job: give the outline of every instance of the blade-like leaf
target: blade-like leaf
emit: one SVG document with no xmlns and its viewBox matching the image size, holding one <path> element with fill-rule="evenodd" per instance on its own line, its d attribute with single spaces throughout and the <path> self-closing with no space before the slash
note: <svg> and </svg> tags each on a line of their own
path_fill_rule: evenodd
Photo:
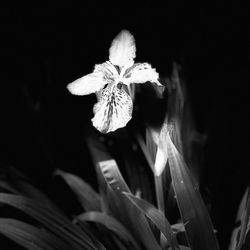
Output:
<svg viewBox="0 0 250 250">
<path fill-rule="evenodd" d="M 129 249 L 128 247 L 123 245 L 121 241 L 115 237 L 113 237 L 113 239 L 115 243 L 118 247 L 119 250 L 131 250 L 135 249 L 130 247 Z M 117 248 L 115 249 L 117 250 Z"/>
<path fill-rule="evenodd" d="M 250 249 L 250 236 L 249 231 L 247 231 L 244 243 L 243 248 L 244 249 Z"/>
<path fill-rule="evenodd" d="M 61 176 L 73 191 L 76 195 L 83 208 L 87 211 L 101 211 L 101 207 L 100 198 L 99 194 L 88 184 L 79 177 L 75 175 L 65 172 L 61 170 L 56 170 L 54 175 L 58 175 Z"/>
<path fill-rule="evenodd" d="M 195 182 L 191 173 L 185 163 L 182 157 L 171 140 L 168 132 L 167 137 L 167 143 L 168 157 L 173 187 L 175 192 L 178 205 L 185 228 L 188 241 L 192 250 L 217 250 L 219 249 L 217 241 L 215 236 L 214 231 L 208 212 L 202 199 L 199 191 L 198 186 Z"/>
<path fill-rule="evenodd" d="M 247 187 L 242 198 L 240 202 L 240 205 L 239 205 L 236 217 L 236 223 L 241 221 L 242 217 L 243 214 L 246 209 L 247 205 L 247 202 L 249 198 L 250 194 L 250 192 L 249 187 Z"/>
<path fill-rule="evenodd" d="M 246 214 L 247 202 L 249 198 L 249 187 L 248 187 L 245 192 L 242 198 L 239 206 L 238 209 L 235 222 L 236 226 L 238 224 L 240 225 L 238 226 L 232 231 L 231 236 L 229 247 L 229 250 L 236 250 L 238 246 L 239 250 L 240 249 L 242 245 L 242 242 L 239 241 L 243 241 L 243 234 L 242 227 L 245 222 L 243 221 L 247 218 L 244 218 Z M 248 232 L 248 229 L 247 230 Z"/>
<path fill-rule="evenodd" d="M 182 250 L 191 250 L 191 248 L 185 246 L 179 245 L 179 249 Z"/>
<path fill-rule="evenodd" d="M 27 182 L 19 180 L 11 181 L 6 181 L 0 180 L 0 187 L 1 187 L 5 190 L 14 194 L 25 196 L 25 197 L 30 198 L 45 204 L 52 209 L 58 212 L 59 213 L 63 214 L 63 213 L 59 207 L 47 197 L 47 196 L 32 185 Z"/>
<path fill-rule="evenodd" d="M 146 127 L 146 144 L 147 150 L 149 154 L 154 163 L 157 151 L 157 147 L 158 141 L 159 133 L 158 131 L 153 129 L 154 128 Z"/>
<path fill-rule="evenodd" d="M 126 199 L 122 193 L 123 192 L 131 193 L 130 190 L 124 180 L 115 161 L 110 159 L 109 161 L 99 162 L 99 166 L 104 177 L 108 185 L 107 191 L 108 193 L 108 203 L 111 207 L 113 214 L 117 220 L 121 221 L 123 225 L 127 227 L 133 234 L 135 238 L 140 239 L 140 241 L 144 246 L 145 249 L 150 250 L 154 250 L 161 249 L 155 238 L 144 215 L 138 210 L 134 209 L 134 205 Z"/>
<path fill-rule="evenodd" d="M 115 161 L 115 160 L 111 159 L 113 160 L 103 161 L 105 162 L 100 162 L 99 165 L 106 181 L 112 188 L 112 189 L 116 191 L 117 190 L 120 192 L 130 192 L 130 190 L 123 178 Z"/>
<path fill-rule="evenodd" d="M 82 214 L 77 217 L 78 220 L 83 221 L 89 221 L 102 224 L 103 225 L 116 234 L 123 240 L 129 242 L 130 242 L 134 245 L 135 249 L 139 249 L 139 247 L 138 245 L 131 234 L 128 231 L 120 222 L 113 217 L 104 213 L 98 212 L 92 211 L 94 212 L 87 212 Z"/>
<path fill-rule="evenodd" d="M 183 223 L 175 223 L 177 224 L 172 224 L 171 227 L 174 233 L 177 234 L 180 232 L 185 232 L 185 228 Z"/>
<path fill-rule="evenodd" d="M 146 160 L 147 160 L 148 164 L 154 174 L 155 171 L 154 166 L 154 161 L 151 156 L 151 153 L 149 153 L 149 150 L 146 145 L 142 137 L 138 131 L 136 134 L 135 132 L 135 138 L 136 138 L 141 149 L 144 155 Z"/>
<path fill-rule="evenodd" d="M 4 218 L 0 218 L 0 233 L 11 239 L 17 243 L 28 249 L 33 250 L 68 250 L 70 247 L 70 245 L 67 245 L 63 240 L 58 238 L 54 235 L 44 230 L 39 229 L 33 226 L 21 221 L 14 219 Z"/>
<path fill-rule="evenodd" d="M 0 171 L 0 188 L 2 188 L 7 191 L 15 194 L 19 194 L 29 198 L 34 199 L 42 203 L 46 204 L 55 210 L 56 210 L 61 213 L 63 212 L 57 207 L 55 203 L 51 201 L 48 197 L 37 188 L 28 182 L 32 181 L 30 180 L 20 172 L 18 170 L 11 166 L 1 166 Z"/>
<path fill-rule="evenodd" d="M 239 239 L 240 231 L 240 227 L 238 227 L 234 229 L 231 234 L 231 237 L 229 245 L 228 250 L 236 250 L 236 247 L 238 243 Z"/>
<path fill-rule="evenodd" d="M 12 166 L 7 164 L 8 165 L 0 163 L 0 179 L 16 179 L 25 181 L 29 181 L 31 180 L 17 169 Z"/>
<path fill-rule="evenodd" d="M 239 240 L 237 243 L 237 245 L 236 250 L 241 250 L 246 238 L 247 232 L 249 229 L 250 215 L 250 192 L 248 187 L 244 195 L 241 203 L 240 208 L 238 215 L 238 217 L 240 212 L 241 214 L 242 212 L 240 222 L 241 220 L 240 231 Z"/>
<path fill-rule="evenodd" d="M 159 134 L 157 151 L 155 161 L 155 175 L 158 176 L 162 175 L 162 173 L 164 170 L 166 166 L 168 157 L 168 154 L 166 146 L 166 136 L 165 136 L 168 130 L 168 123 L 164 121 L 161 130 Z"/>
<path fill-rule="evenodd" d="M 126 192 L 122 192 L 132 203 L 150 219 L 163 234 L 166 238 L 168 242 L 168 243 L 172 248 L 173 249 L 178 248 L 178 243 L 177 245 L 176 240 L 170 225 L 168 221 L 162 212 L 146 201 Z"/>
<path fill-rule="evenodd" d="M 93 243 L 89 237 L 85 232 L 80 230 L 77 226 L 73 225 L 68 219 L 50 208 L 45 205 L 47 204 L 39 203 L 31 199 L 16 195 L 3 193 L 0 193 L 0 203 L 4 203 L 17 208 L 21 210 L 30 216 L 38 221 L 49 230 L 54 233 L 58 236 L 63 238 L 65 241 L 76 249 L 82 249 L 80 248 L 89 249 L 97 249 Z"/>
</svg>

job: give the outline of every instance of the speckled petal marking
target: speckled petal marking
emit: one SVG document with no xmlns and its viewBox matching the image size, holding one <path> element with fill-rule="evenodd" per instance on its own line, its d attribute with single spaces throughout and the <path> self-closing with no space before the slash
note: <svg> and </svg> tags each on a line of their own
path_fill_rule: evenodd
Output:
<svg viewBox="0 0 250 250">
<path fill-rule="evenodd" d="M 108 84 L 114 82 L 118 77 L 118 73 L 114 65 L 113 65 L 108 61 L 105 62 L 101 64 L 96 64 L 94 70 L 94 72 L 101 72 L 103 75 L 103 80 L 105 80 Z"/>
<path fill-rule="evenodd" d="M 150 64 L 146 63 L 137 63 L 133 65 L 133 66 L 126 70 L 123 76 L 123 83 L 127 84 L 134 83 L 143 83 L 147 82 L 147 81 L 156 83 L 157 85 L 161 85 L 159 81 L 158 82 L 159 75 L 154 68 L 152 68 Z"/>
<path fill-rule="evenodd" d="M 99 131 L 103 133 L 107 133 L 113 131 L 117 129 L 125 126 L 132 117 L 132 111 L 133 105 L 132 101 L 130 97 L 124 90 L 120 89 L 115 86 L 108 85 L 106 89 L 103 90 L 101 98 L 99 102 L 95 104 L 94 108 L 94 112 L 95 116 L 92 120 L 93 126 L 95 126 Z"/>
</svg>

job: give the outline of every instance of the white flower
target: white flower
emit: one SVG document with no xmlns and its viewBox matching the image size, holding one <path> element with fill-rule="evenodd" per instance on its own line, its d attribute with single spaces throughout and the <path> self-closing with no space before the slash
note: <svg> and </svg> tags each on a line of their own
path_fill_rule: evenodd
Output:
<svg viewBox="0 0 250 250">
<path fill-rule="evenodd" d="M 169 134 L 168 127 L 169 127 L 167 123 L 165 122 L 164 122 L 160 131 L 157 131 L 153 129 L 150 129 L 150 130 L 153 140 L 157 146 L 156 157 L 155 156 L 154 172 L 155 176 L 160 176 L 164 170 L 166 166 L 168 158 L 168 153 L 166 145 L 166 140 L 168 132 Z"/>
<path fill-rule="evenodd" d="M 159 76 L 155 69 L 153 69 L 149 63 L 134 63 L 135 54 L 136 50 L 134 37 L 132 35 L 129 31 L 122 30 L 112 42 L 109 52 L 109 61 L 96 65 L 93 72 L 78 79 L 68 85 L 67 87 L 70 92 L 75 95 L 85 95 L 98 92 L 102 93 L 100 98 L 94 106 L 94 116 L 92 120 L 93 125 L 102 133 L 107 133 L 125 126 L 132 117 L 132 113 L 133 103 L 130 96 L 125 90 L 125 86 L 129 87 L 130 83 L 144 83 L 148 81 L 153 82 L 161 86 L 158 80 Z"/>
</svg>

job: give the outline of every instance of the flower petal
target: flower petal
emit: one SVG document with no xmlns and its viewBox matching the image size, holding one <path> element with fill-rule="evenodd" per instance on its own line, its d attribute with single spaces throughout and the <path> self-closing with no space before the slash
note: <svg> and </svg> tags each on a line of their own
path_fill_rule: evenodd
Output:
<svg viewBox="0 0 250 250">
<path fill-rule="evenodd" d="M 97 128 L 100 132 L 105 133 L 109 132 L 114 131 L 119 128 L 124 127 L 132 117 L 132 110 L 133 104 L 131 99 L 127 93 L 123 90 L 116 87 L 117 86 L 108 85 L 108 87 L 103 90 L 101 100 L 95 104 L 94 109 L 95 116 L 92 120 L 93 126 Z"/>
<path fill-rule="evenodd" d="M 114 79 L 118 78 L 119 75 L 117 70 L 113 64 L 111 62 L 107 61 L 105 62 L 104 63 L 95 65 L 95 66 L 94 72 L 102 72 L 104 76 L 104 77 L 108 82 L 113 81 L 114 81 Z"/>
<path fill-rule="evenodd" d="M 130 32 L 126 30 L 122 30 L 116 37 L 113 41 L 109 50 L 109 59 L 111 63 L 120 67 L 124 67 L 125 66 L 127 68 L 132 66 L 134 62 L 135 54 L 136 50 L 135 41 L 133 36 Z"/>
<path fill-rule="evenodd" d="M 159 76 L 159 75 L 154 68 L 152 68 L 150 64 L 146 63 L 136 63 L 130 68 L 125 71 L 123 78 L 123 83 L 129 85 L 127 84 L 134 83 L 144 83 L 148 81 L 153 82 L 160 86 L 162 86 L 158 80 Z"/>
<path fill-rule="evenodd" d="M 89 94 L 94 93 L 100 90 L 107 84 L 111 83 L 118 77 L 118 73 L 115 67 L 108 61 L 101 64 L 99 64 L 95 65 L 94 72 L 90 74 L 84 76 L 80 78 L 69 84 L 68 85 L 67 87 L 70 92 L 75 95 L 85 95 Z"/>
<path fill-rule="evenodd" d="M 70 94 L 79 95 L 87 95 L 96 92 L 104 87 L 107 82 L 104 78 L 104 76 L 102 72 L 93 72 L 93 73 L 86 75 L 82 77 L 67 85 L 68 90 L 72 93 Z"/>
</svg>

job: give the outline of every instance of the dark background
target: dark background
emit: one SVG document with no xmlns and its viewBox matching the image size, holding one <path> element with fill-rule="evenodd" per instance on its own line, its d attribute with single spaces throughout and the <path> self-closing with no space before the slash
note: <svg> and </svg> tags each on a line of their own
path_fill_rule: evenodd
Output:
<svg viewBox="0 0 250 250">
<path fill-rule="evenodd" d="M 207 135 L 202 185 L 210 190 L 212 206 L 212 216 L 215 226 L 218 230 L 222 249 L 226 249 L 234 221 L 235 213 L 241 197 L 249 181 L 249 165 L 248 161 L 249 147 L 249 73 L 249 27 L 248 23 L 249 9 L 239 4 L 207 4 L 194 5 L 171 1 L 166 1 L 166 5 L 158 5 L 153 1 L 147 1 L 134 3 L 124 2 L 114 5 L 91 1 L 83 6 L 51 5 L 40 7 L 26 7 L 19 5 L 0 9 L 1 21 L 1 59 L 0 118 L 1 127 L 0 134 L 0 161 L 17 167 L 33 178 L 37 184 L 46 189 L 54 168 L 61 168 L 80 175 L 90 182 L 95 172 L 87 167 L 91 161 L 82 139 L 82 123 L 88 123 L 92 115 L 92 107 L 95 102 L 95 96 L 78 97 L 70 95 L 66 88 L 68 83 L 92 71 L 94 64 L 108 60 L 108 49 L 113 38 L 123 29 L 127 29 L 135 36 L 137 48 L 137 61 L 144 61 L 152 63 L 162 77 L 170 76 L 173 60 L 181 64 L 192 102 L 192 106 L 198 131 Z"/>
</svg>

